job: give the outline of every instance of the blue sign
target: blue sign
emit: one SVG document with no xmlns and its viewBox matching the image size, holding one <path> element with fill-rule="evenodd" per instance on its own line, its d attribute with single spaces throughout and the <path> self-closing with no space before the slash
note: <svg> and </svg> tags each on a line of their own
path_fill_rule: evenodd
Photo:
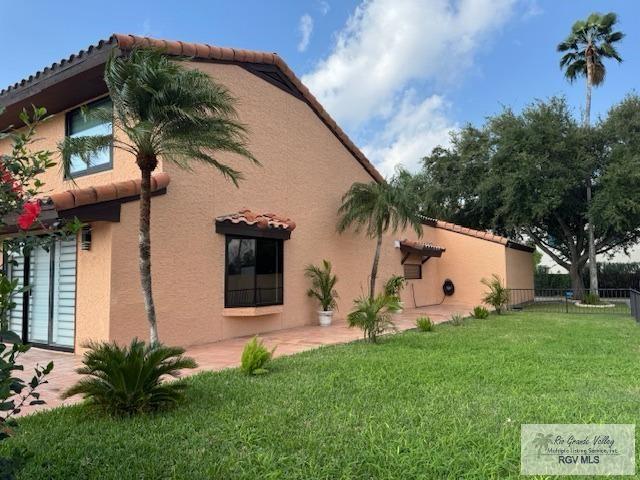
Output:
<svg viewBox="0 0 640 480">
<path fill-rule="evenodd" d="M 568 299 L 572 299 L 574 294 L 572 290 L 568 290 L 566 291 L 565 292 L 565 297 Z"/>
</svg>

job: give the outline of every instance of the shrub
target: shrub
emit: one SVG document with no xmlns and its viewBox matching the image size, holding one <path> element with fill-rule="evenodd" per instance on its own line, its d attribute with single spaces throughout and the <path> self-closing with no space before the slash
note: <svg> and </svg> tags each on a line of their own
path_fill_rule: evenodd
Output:
<svg viewBox="0 0 640 480">
<path fill-rule="evenodd" d="M 475 306 L 473 312 L 473 317 L 477 319 L 484 319 L 488 318 L 489 314 L 489 312 L 485 307 L 479 306 Z"/>
<path fill-rule="evenodd" d="M 406 279 L 402 276 L 394 275 L 387 280 L 384 286 L 384 291 L 385 295 L 394 297 L 400 300 L 400 294 L 401 290 L 405 287 L 406 283 Z"/>
<path fill-rule="evenodd" d="M 599 305 L 601 302 L 599 295 L 594 293 L 584 293 L 581 303 L 588 305 Z"/>
<path fill-rule="evenodd" d="M 323 311 L 330 311 L 337 308 L 337 304 L 336 300 L 338 296 L 337 292 L 334 288 L 337 282 L 337 277 L 331 273 L 332 266 L 328 260 L 322 260 L 322 267 L 312 265 L 308 265 L 305 269 L 305 276 L 311 279 L 312 285 L 307 292 L 308 297 L 315 297 L 320 303 Z"/>
<path fill-rule="evenodd" d="M 247 375 L 260 375 L 268 372 L 265 366 L 271 359 L 276 348 L 270 351 L 264 346 L 264 343 L 255 336 L 245 345 L 241 358 L 241 363 L 240 370 Z"/>
<path fill-rule="evenodd" d="M 490 289 L 485 295 L 483 299 L 483 302 L 493 307 L 498 314 L 501 314 L 503 309 L 508 305 L 510 294 L 510 290 L 503 285 L 501 279 L 497 274 L 493 274 L 491 279 L 482 279 L 482 283 Z"/>
<path fill-rule="evenodd" d="M 377 337 L 386 331 L 395 329 L 392 319 L 392 314 L 399 311 L 401 307 L 399 300 L 395 297 L 386 295 L 382 293 L 372 298 L 364 296 L 354 301 L 354 309 L 348 314 L 347 319 L 349 327 L 357 327 L 363 330 L 364 337 L 373 343 L 376 343 Z"/>
<path fill-rule="evenodd" d="M 419 331 L 424 332 L 429 332 L 434 330 L 434 325 L 430 318 L 427 316 L 423 316 L 425 317 L 420 317 L 416 319 L 416 325 Z"/>
<path fill-rule="evenodd" d="M 129 346 L 121 347 L 114 343 L 90 343 L 85 346 L 89 349 L 84 355 L 83 365 L 75 371 L 86 376 L 62 394 L 63 399 L 80 393 L 91 405 L 110 414 L 117 415 L 130 415 L 156 411 L 174 406 L 182 400 L 187 384 L 183 382 L 163 382 L 163 377 L 168 376 L 177 377 L 181 369 L 193 368 L 197 366 L 193 359 L 182 356 L 184 349 L 177 347 L 169 347 L 158 344 L 148 345 L 137 339 L 133 339 Z"/>
<path fill-rule="evenodd" d="M 454 326 L 462 326 L 464 322 L 464 317 L 460 314 L 456 313 L 452 315 L 450 319 L 450 323 Z"/>
</svg>

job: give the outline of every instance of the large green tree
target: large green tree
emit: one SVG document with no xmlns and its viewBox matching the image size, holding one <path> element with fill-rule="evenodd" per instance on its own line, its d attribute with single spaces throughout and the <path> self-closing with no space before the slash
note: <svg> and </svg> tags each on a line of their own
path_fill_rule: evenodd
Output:
<svg viewBox="0 0 640 480">
<path fill-rule="evenodd" d="M 413 191 L 402 187 L 407 179 L 397 176 L 387 182 L 354 183 L 342 198 L 342 203 L 339 209 L 338 231 L 343 232 L 352 227 L 357 232 L 364 230 L 367 236 L 376 239 L 376 246 L 370 279 L 369 298 L 374 300 L 375 294 L 375 287 L 383 235 L 389 231 L 395 232 L 410 226 L 418 236 L 422 236 L 422 224 L 417 204 Z"/>
<path fill-rule="evenodd" d="M 560 66 L 565 72 L 565 77 L 572 83 L 579 77 L 585 77 L 587 86 L 585 107 L 583 121 L 587 128 L 590 124 L 592 87 L 600 86 L 604 81 L 606 74 L 605 58 L 613 59 L 619 62 L 623 61 L 615 47 L 615 43 L 619 42 L 624 36 L 623 32 L 613 31 L 618 16 L 614 13 L 605 14 L 593 13 L 586 19 L 575 22 L 569 35 L 557 48 L 559 52 L 565 52 L 560 61 Z M 589 248 L 589 260 L 590 286 L 592 293 L 598 295 L 598 282 L 596 256 L 594 219 L 592 217 L 587 225 Z M 589 202 L 592 198 L 592 184 L 588 181 L 586 187 L 586 195 Z"/>
<path fill-rule="evenodd" d="M 591 127 L 586 127 L 573 117 L 563 98 L 535 102 L 518 114 L 509 109 L 488 119 L 481 128 L 467 126 L 453 136 L 450 148 L 437 148 L 424 161 L 424 168 L 413 181 L 419 186 L 424 208 L 454 222 L 530 240 L 570 272 L 573 287 L 578 294 L 584 289 L 581 273 L 589 258 L 587 225 L 589 216 L 594 219 L 596 253 L 601 254 L 632 245 L 640 238 L 640 151 L 640 98 L 634 95 L 612 108 L 606 118 Z M 590 203 L 584 194 L 586 178 L 593 183 L 593 199 Z"/>
<path fill-rule="evenodd" d="M 66 138 L 60 145 L 67 173 L 72 155 L 78 155 L 89 164 L 93 153 L 110 146 L 129 153 L 141 171 L 141 187 L 139 221 L 139 256 L 141 283 L 150 331 L 150 343 L 155 344 L 159 340 L 152 292 L 150 218 L 151 196 L 151 176 L 161 159 L 187 169 L 194 163 L 199 162 L 211 166 L 237 185 L 242 176 L 239 172 L 219 159 L 218 152 L 232 152 L 256 162 L 247 147 L 246 130 L 236 119 L 235 100 L 224 87 L 216 83 L 205 73 L 195 69 L 186 68 L 175 58 L 170 58 L 157 49 L 137 48 L 123 56 L 113 56 L 107 62 L 104 76 L 112 103 L 112 108 L 99 109 L 93 115 L 113 124 L 113 135 L 107 135 Z"/>
</svg>

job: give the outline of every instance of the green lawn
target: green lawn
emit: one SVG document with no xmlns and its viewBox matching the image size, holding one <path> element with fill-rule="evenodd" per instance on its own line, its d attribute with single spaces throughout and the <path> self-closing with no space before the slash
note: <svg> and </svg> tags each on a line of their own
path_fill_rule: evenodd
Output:
<svg viewBox="0 0 640 480">
<path fill-rule="evenodd" d="M 3 445 L 4 452 L 11 445 L 25 446 L 35 454 L 20 477 L 27 479 L 149 479 L 172 478 L 199 479 L 272 479 L 501 478 L 518 477 L 520 423 L 640 423 L 640 330 L 630 317 L 597 315 L 553 315 L 537 313 L 514 313 L 485 320 L 467 320 L 463 326 L 439 326 L 434 333 L 409 332 L 385 338 L 380 345 L 357 343 L 320 349 L 275 361 L 270 375 L 248 378 L 234 370 L 192 377 L 188 403 L 178 410 L 160 415 L 120 420 L 101 418 L 79 406 L 42 414 L 23 420 L 20 434 Z"/>
</svg>

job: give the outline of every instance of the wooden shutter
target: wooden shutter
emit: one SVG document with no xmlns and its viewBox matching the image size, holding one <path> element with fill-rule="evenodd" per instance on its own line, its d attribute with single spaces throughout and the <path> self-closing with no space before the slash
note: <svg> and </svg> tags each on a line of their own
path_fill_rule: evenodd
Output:
<svg viewBox="0 0 640 480">
<path fill-rule="evenodd" d="M 421 279 L 422 277 L 422 264 L 404 264 L 404 276 L 406 280 Z"/>
</svg>

